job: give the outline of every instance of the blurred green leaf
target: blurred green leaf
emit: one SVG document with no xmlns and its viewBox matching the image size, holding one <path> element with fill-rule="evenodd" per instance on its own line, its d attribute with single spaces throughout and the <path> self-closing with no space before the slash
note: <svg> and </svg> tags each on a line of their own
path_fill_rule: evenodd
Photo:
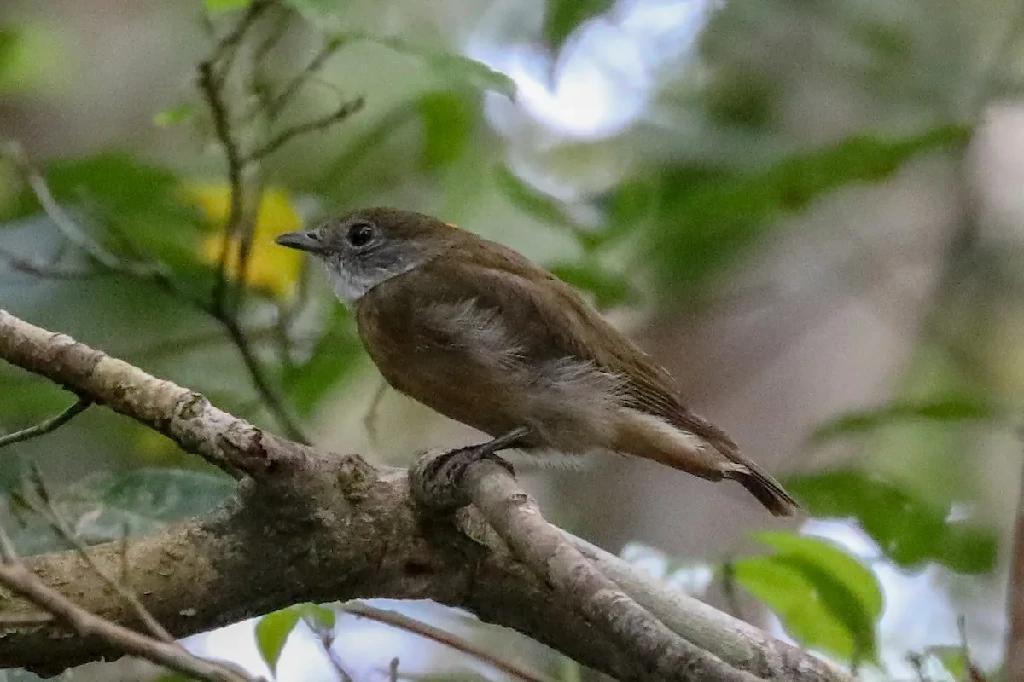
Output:
<svg viewBox="0 0 1024 682">
<path fill-rule="evenodd" d="M 768 605 L 777 615 L 788 633 L 803 645 L 814 648 L 849 661 L 877 661 L 876 627 L 884 606 L 881 591 L 873 573 L 839 547 L 825 540 L 782 532 L 764 532 L 754 536 L 777 551 L 773 555 L 739 560 L 734 563 L 736 581 Z"/>
<path fill-rule="evenodd" d="M 571 221 L 565 213 L 559 200 L 538 190 L 520 178 L 506 166 L 500 165 L 495 168 L 495 180 L 498 187 L 515 206 L 539 220 L 555 226 L 564 228 L 571 225 Z"/>
<path fill-rule="evenodd" d="M 122 538 L 126 529 L 130 535 L 140 535 L 154 532 L 172 523 L 208 515 L 233 497 L 236 486 L 234 480 L 225 475 L 192 470 L 158 467 L 149 467 L 120 474 L 99 473 L 85 479 L 71 488 L 65 499 L 73 507 L 88 508 L 77 516 L 76 530 L 85 542 L 94 543 Z"/>
<path fill-rule="evenodd" d="M 182 103 L 157 113 L 154 117 L 154 125 L 161 127 L 166 127 L 179 125 L 193 118 L 196 112 L 195 108 L 192 104 L 186 103 Z"/>
<path fill-rule="evenodd" d="M 55 509 L 84 543 L 91 544 L 122 539 L 123 537 L 150 534 L 176 522 L 209 515 L 234 495 L 235 481 L 224 474 L 164 467 L 149 467 L 118 474 L 99 472 L 85 478 L 71 486 L 48 490 Z M 32 512 L 25 512 L 17 529 L 11 534 L 20 552 L 29 555 L 66 548 L 62 539 L 50 529 L 47 523 Z"/>
<path fill-rule="evenodd" d="M 784 214 L 806 208 L 814 199 L 847 185 L 878 181 L 890 175 L 916 154 L 946 147 L 964 145 L 972 133 L 968 126 L 950 124 L 938 127 L 918 135 L 895 140 L 869 136 L 854 136 L 832 146 L 788 158 L 759 173 L 738 177 L 698 168 L 669 169 L 662 177 L 659 220 L 648 244 L 648 253 L 666 293 L 700 285 L 767 231 L 770 221 Z"/>
<path fill-rule="evenodd" d="M 457 91 L 429 92 L 418 100 L 418 107 L 424 129 L 423 165 L 428 171 L 446 167 L 460 157 L 467 147 L 476 119 L 476 113 L 473 105 L 463 93 Z"/>
<path fill-rule="evenodd" d="M 169 169 L 137 160 L 126 154 L 115 152 L 105 153 L 80 159 L 55 161 L 46 168 L 44 174 L 54 198 L 65 207 L 83 230 L 98 222 L 108 229 L 92 230 L 93 237 L 104 243 L 109 250 L 131 260 L 159 260 L 178 275 L 178 280 L 195 296 L 206 296 L 212 285 L 214 269 L 199 258 L 199 243 L 203 236 L 200 214 L 182 192 L 179 178 Z M 20 197 L 16 215 L 37 214 L 41 209 L 33 193 L 27 189 Z"/>
<path fill-rule="evenodd" d="M 41 26 L 17 26 L 6 24 L 0 24 L 0 93 L 15 93 L 31 90 L 51 80 L 50 76 L 59 72 L 63 66 L 58 42 L 60 38 L 59 33 Z"/>
<path fill-rule="evenodd" d="M 330 309 L 327 325 L 314 346 L 309 358 L 305 363 L 284 367 L 283 386 L 291 399 L 291 403 L 301 416 L 308 416 L 323 397 L 356 369 L 363 354 L 361 343 L 354 332 L 352 318 L 344 308 L 331 299 L 328 303 Z"/>
<path fill-rule="evenodd" d="M 547 267 L 551 272 L 567 283 L 594 296 L 594 305 L 600 309 L 605 309 L 635 301 L 638 293 L 626 277 L 618 273 L 611 272 L 597 264 L 586 264 L 563 262 L 554 264 Z"/>
<path fill-rule="evenodd" d="M 255 628 L 255 635 L 260 655 L 270 669 L 272 674 L 276 674 L 276 668 L 281 654 L 289 636 L 299 621 L 301 614 L 293 608 L 288 608 L 262 616 Z"/>
<path fill-rule="evenodd" d="M 967 680 L 967 661 L 962 648 L 958 646 L 930 646 L 925 649 L 925 653 L 933 657 L 941 663 L 954 680 Z"/>
<path fill-rule="evenodd" d="M 287 0 L 287 4 L 297 11 L 303 18 L 338 41 L 349 42 L 361 41 L 380 45 L 401 54 L 421 60 L 440 76 L 458 83 L 465 83 L 481 90 L 492 90 L 511 98 L 515 97 L 516 87 L 512 79 L 481 62 L 457 53 L 415 44 L 397 36 L 382 36 L 360 31 L 347 30 L 342 13 L 338 12 L 338 4 L 332 0 Z"/>
<path fill-rule="evenodd" d="M 245 8 L 250 4 L 251 0 L 204 0 L 204 4 L 207 11 L 211 13 L 216 13 L 223 12 Z"/>
<path fill-rule="evenodd" d="M 599 204 L 603 207 L 608 226 L 600 234 L 601 239 L 607 242 L 614 241 L 626 235 L 635 233 L 648 224 L 656 217 L 661 190 L 660 179 L 656 177 L 637 177 L 621 184 L 612 192 L 600 200 Z"/>
<path fill-rule="evenodd" d="M 846 413 L 817 427 L 810 436 L 811 442 L 820 444 L 844 435 L 868 432 L 890 424 L 908 421 L 930 421 L 944 423 L 970 421 L 985 421 L 998 419 L 1001 415 L 997 409 L 983 401 L 965 396 L 953 396 L 923 401 L 892 403 L 881 408 Z"/>
<path fill-rule="evenodd" d="M 396 52 L 414 57 L 422 60 L 438 73 L 457 82 L 463 82 L 481 90 L 493 90 L 514 100 L 516 87 L 512 79 L 480 62 L 462 55 L 430 49 L 414 45 L 398 37 L 380 37 L 363 34 L 352 34 L 354 38 L 371 42 L 387 47 Z"/>
<path fill-rule="evenodd" d="M 547 45 L 555 51 L 559 49 L 571 33 L 575 29 L 587 20 L 608 12 L 614 4 L 609 0 L 548 0 L 544 28 L 544 38 Z"/>
<path fill-rule="evenodd" d="M 854 518 L 887 557 L 903 568 L 916 568 L 926 562 L 939 563 L 959 573 L 970 574 L 990 573 L 994 568 L 997 556 L 998 542 L 994 529 L 964 520 L 950 520 L 951 508 L 939 508 L 890 483 L 855 470 L 835 470 L 827 472 L 786 478 L 787 489 L 816 517 Z"/>
<path fill-rule="evenodd" d="M 118 152 L 105 152 L 99 155 L 71 160 L 57 160 L 47 166 L 44 173 L 50 189 L 57 201 L 73 203 L 81 201 L 94 202 L 113 213 L 134 213 L 162 203 L 173 193 L 177 186 L 177 177 L 170 170 L 138 161 L 127 154 Z M 26 189 L 21 200 L 22 214 L 36 213 L 41 209 L 33 193 Z"/>
<path fill-rule="evenodd" d="M 334 629 L 336 616 L 333 610 L 313 603 L 302 603 L 266 615 L 259 620 L 255 628 L 255 635 L 258 648 L 263 659 L 274 674 L 281 654 L 288 638 L 300 620 L 304 622 L 315 632 Z"/>
<path fill-rule="evenodd" d="M 67 403 L 70 394 L 50 382 L 42 380 L 36 376 L 22 370 L 0 365 L 0 383 L 3 387 L 3 411 L 0 422 L 7 431 L 16 431 L 27 427 L 60 409 L 61 405 Z"/>
</svg>

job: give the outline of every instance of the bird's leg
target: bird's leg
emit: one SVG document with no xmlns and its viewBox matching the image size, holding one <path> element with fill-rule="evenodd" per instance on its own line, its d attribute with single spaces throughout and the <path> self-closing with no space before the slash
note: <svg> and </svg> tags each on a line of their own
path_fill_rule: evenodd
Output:
<svg viewBox="0 0 1024 682">
<path fill-rule="evenodd" d="M 485 459 L 496 462 L 507 470 L 514 478 L 515 472 L 512 464 L 497 455 L 497 451 L 517 447 L 530 432 L 529 427 L 520 427 L 481 444 L 423 456 L 411 467 L 409 472 L 411 493 L 418 503 L 430 508 L 440 510 L 452 510 L 469 504 L 468 496 L 462 485 L 463 478 L 470 465 Z"/>
</svg>

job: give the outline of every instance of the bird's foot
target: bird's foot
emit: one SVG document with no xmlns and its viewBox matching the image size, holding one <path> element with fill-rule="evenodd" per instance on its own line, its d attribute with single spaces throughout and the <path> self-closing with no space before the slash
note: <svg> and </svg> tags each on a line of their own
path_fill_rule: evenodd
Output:
<svg viewBox="0 0 1024 682">
<path fill-rule="evenodd" d="M 505 468 L 513 478 L 516 472 L 511 464 L 497 455 L 497 451 L 517 447 L 530 432 L 529 427 L 520 427 L 484 443 L 433 454 L 427 454 L 411 466 L 409 476 L 411 493 L 419 504 L 437 510 L 451 510 L 468 505 L 471 500 L 463 485 L 465 473 L 472 464 L 486 459 L 494 462 Z"/>
</svg>

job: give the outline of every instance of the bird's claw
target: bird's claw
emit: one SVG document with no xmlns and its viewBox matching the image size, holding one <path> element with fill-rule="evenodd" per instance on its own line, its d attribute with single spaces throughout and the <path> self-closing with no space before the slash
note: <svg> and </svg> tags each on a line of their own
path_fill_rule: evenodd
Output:
<svg viewBox="0 0 1024 682">
<path fill-rule="evenodd" d="M 484 443 L 424 456 L 410 467 L 410 481 L 411 493 L 419 504 L 437 510 L 452 510 L 470 504 L 470 497 L 463 484 L 465 474 L 471 465 L 485 459 L 495 462 L 507 470 L 512 477 L 516 476 L 513 465 L 497 455 L 499 451 L 517 446 L 530 432 L 529 427 L 520 427 Z"/>
</svg>

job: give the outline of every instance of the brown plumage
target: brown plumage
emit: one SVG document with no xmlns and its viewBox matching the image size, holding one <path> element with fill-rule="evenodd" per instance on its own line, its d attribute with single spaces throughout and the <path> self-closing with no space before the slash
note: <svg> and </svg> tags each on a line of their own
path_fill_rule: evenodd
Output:
<svg viewBox="0 0 1024 682">
<path fill-rule="evenodd" d="M 778 482 L 748 459 L 725 433 L 688 409 L 679 398 L 669 374 L 626 337 L 613 328 L 574 289 L 513 250 L 419 214 L 369 208 L 326 225 L 318 238 L 329 272 L 333 271 L 330 252 L 344 242 L 355 224 L 371 226 L 380 244 L 414 243 L 416 250 L 400 257 L 402 267 L 381 275 L 382 266 L 355 268 L 349 259 L 332 264 L 345 273 L 335 277 L 336 291 L 353 305 L 362 342 L 389 385 L 447 416 L 496 437 L 524 424 L 533 430 L 525 449 L 572 454 L 605 451 L 641 456 L 710 480 L 736 479 L 775 515 L 790 515 L 797 504 Z"/>
</svg>

